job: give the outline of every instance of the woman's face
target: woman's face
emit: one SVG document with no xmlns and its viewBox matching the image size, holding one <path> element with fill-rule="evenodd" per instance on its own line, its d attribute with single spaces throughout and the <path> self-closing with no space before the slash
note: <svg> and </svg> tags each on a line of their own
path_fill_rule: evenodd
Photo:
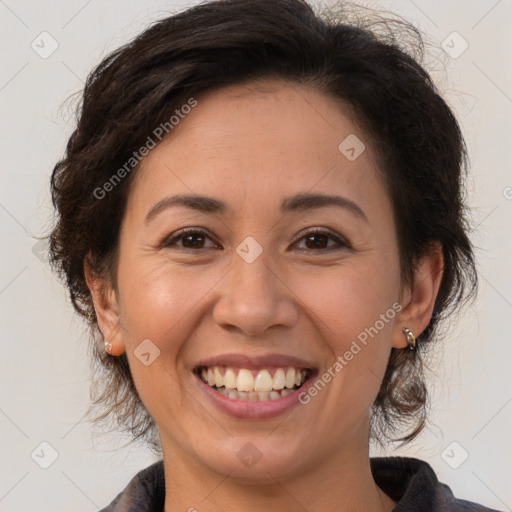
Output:
<svg viewBox="0 0 512 512">
<path fill-rule="evenodd" d="M 336 101 L 314 90 L 280 81 L 264 81 L 222 89 L 197 98 L 197 104 L 173 129 L 171 135 L 147 154 L 132 185 L 121 229 L 116 295 L 108 321 L 100 320 L 100 327 L 118 355 L 125 349 L 140 397 L 159 427 L 164 454 L 222 474 L 235 473 L 239 478 L 264 479 L 303 473 L 318 465 L 367 450 L 369 411 L 379 389 L 392 346 L 405 347 L 400 314 L 401 286 L 397 242 L 391 204 L 380 176 L 370 142 Z M 227 397 L 203 382 L 200 376 L 202 367 L 218 368 L 220 385 L 266 390 Z M 312 370 L 306 384 L 298 391 L 270 393 L 267 389 L 296 384 L 290 367 Z M 172 204 L 173 196 L 202 196 L 203 200 Z M 179 235 L 182 228 L 192 228 L 200 233 Z M 321 196 L 338 199 L 322 203 Z"/>
</svg>

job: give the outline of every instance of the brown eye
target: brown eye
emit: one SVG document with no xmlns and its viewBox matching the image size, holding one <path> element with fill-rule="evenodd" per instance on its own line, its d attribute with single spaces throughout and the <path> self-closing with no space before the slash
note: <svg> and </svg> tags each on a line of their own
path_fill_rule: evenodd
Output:
<svg viewBox="0 0 512 512">
<path fill-rule="evenodd" d="M 189 248 L 195 248 L 199 247 L 202 248 L 204 244 L 205 238 L 204 234 L 198 233 L 194 233 L 192 234 L 188 234 L 181 237 L 181 238 L 183 242 L 183 246 Z"/>
<path fill-rule="evenodd" d="M 320 230 L 312 230 L 298 239 L 299 242 L 305 239 L 305 249 L 298 249 L 301 250 L 320 250 L 324 252 L 346 248 L 351 248 L 347 241 L 329 232 Z M 334 241 L 334 245 L 329 245 L 330 241 Z"/>
<path fill-rule="evenodd" d="M 310 249 L 323 249 L 327 247 L 329 239 L 329 237 L 324 234 L 313 234 L 305 237 L 306 241 L 306 246 Z"/>
<path fill-rule="evenodd" d="M 179 231 L 179 232 L 168 237 L 161 243 L 161 248 L 168 248 L 175 247 L 179 249 L 195 250 L 196 249 L 208 249 L 218 247 L 214 244 L 206 246 L 207 241 L 211 239 L 206 232 L 196 229 L 189 228 Z"/>
</svg>

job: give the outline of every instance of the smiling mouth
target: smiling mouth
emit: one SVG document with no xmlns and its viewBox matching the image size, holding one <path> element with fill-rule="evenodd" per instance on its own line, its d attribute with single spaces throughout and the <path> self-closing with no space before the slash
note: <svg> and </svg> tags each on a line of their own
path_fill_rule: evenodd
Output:
<svg viewBox="0 0 512 512">
<path fill-rule="evenodd" d="M 200 365 L 193 372 L 206 384 L 219 393 L 233 400 L 252 401 L 266 401 L 279 399 L 299 389 L 312 375 L 312 370 L 308 368 L 282 367 L 274 368 L 264 368 L 257 370 L 242 368 L 219 366 L 206 367 Z"/>
</svg>

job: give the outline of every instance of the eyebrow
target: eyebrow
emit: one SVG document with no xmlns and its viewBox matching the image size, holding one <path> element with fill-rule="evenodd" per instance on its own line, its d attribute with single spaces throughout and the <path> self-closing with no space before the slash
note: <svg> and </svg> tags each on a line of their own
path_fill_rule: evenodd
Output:
<svg viewBox="0 0 512 512">
<path fill-rule="evenodd" d="M 347 210 L 364 220 L 368 223 L 368 218 L 362 209 L 353 201 L 345 197 L 335 195 L 300 193 L 288 198 L 282 202 L 281 209 L 281 213 L 300 211 L 302 212 L 324 207 L 337 206 Z M 228 205 L 224 202 L 209 196 L 190 194 L 180 194 L 166 197 L 156 203 L 148 212 L 145 219 L 146 224 L 164 210 L 177 206 L 182 206 L 205 213 L 216 214 L 225 214 L 229 209 Z"/>
<path fill-rule="evenodd" d="M 345 197 L 337 195 L 317 194 L 304 193 L 302 194 L 298 194 L 284 200 L 281 206 L 281 211 L 284 213 L 291 211 L 305 211 L 323 207 L 333 206 L 337 206 L 347 210 L 364 220 L 368 223 L 368 219 L 362 208 L 353 201 Z"/>
<path fill-rule="evenodd" d="M 206 196 L 189 194 L 182 194 L 180 195 L 168 196 L 157 202 L 149 211 L 146 216 L 145 221 L 146 224 L 153 218 L 162 211 L 171 207 L 178 206 L 182 206 L 205 213 L 225 213 L 228 208 L 226 203 L 217 199 Z"/>
</svg>

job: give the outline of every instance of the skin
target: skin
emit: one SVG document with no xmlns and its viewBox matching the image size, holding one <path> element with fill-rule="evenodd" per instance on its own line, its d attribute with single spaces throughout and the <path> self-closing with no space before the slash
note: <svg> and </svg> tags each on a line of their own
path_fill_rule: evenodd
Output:
<svg viewBox="0 0 512 512">
<path fill-rule="evenodd" d="M 368 438 L 371 406 L 378 392 L 392 347 L 408 349 L 401 328 L 408 327 L 418 336 L 429 323 L 441 278 L 442 262 L 439 250 L 433 250 L 420 261 L 412 284 L 401 283 L 393 212 L 369 140 L 337 101 L 309 87 L 277 80 L 265 80 L 221 89 L 198 97 L 198 104 L 143 161 L 132 185 L 121 230 L 116 286 L 85 269 L 100 328 L 116 356 L 126 351 L 136 386 L 142 400 L 159 427 L 167 490 L 165 511 L 196 509 L 202 512 L 224 510 L 295 510 L 390 511 L 395 504 L 376 484 L 370 472 Z M 230 352 L 260 355 L 271 353 L 292 354 L 312 362 L 322 375 L 365 329 L 371 326 L 397 301 L 403 307 L 308 405 L 300 405 L 274 419 L 236 419 L 216 409 L 197 384 L 192 370 L 200 359 Z M 202 194 L 226 201 L 231 211 L 225 214 L 204 213 L 181 206 L 164 209 L 146 224 L 145 215 L 161 198 L 178 193 Z M 279 209 L 282 199 L 305 192 L 336 194 L 350 199 L 364 211 L 367 221 L 346 208 L 331 206 L 282 214 Z M 349 161 L 337 148 L 349 134 L 356 134 L 367 148 L 355 161 Z M 237 254 L 236 247 L 249 235 L 261 245 L 263 253 L 250 265 Z M 161 350 L 160 356 L 146 367 L 133 354 L 138 345 L 148 337 Z M 205 230 L 207 237 L 182 238 L 165 247 L 160 242 L 185 226 Z M 250 441 L 263 456 L 252 468 L 241 463 L 236 453 Z M 303 231 L 316 227 L 348 241 L 351 247 L 341 246 L 332 238 L 307 239 Z"/>
</svg>

